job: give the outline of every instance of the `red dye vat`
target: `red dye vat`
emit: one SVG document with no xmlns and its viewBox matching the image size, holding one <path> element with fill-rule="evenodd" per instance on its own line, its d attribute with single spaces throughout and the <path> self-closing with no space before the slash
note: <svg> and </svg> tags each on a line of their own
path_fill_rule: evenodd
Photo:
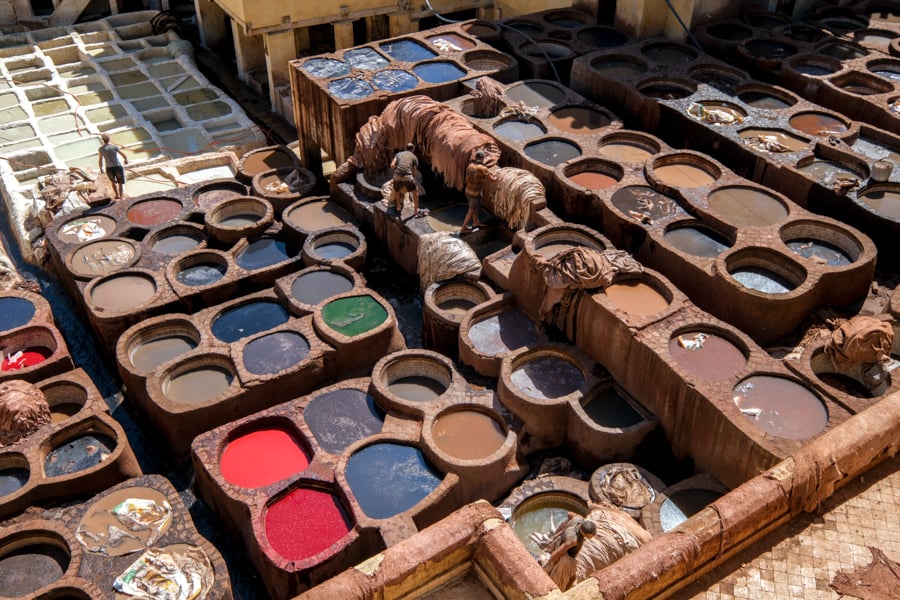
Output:
<svg viewBox="0 0 900 600">
<path fill-rule="evenodd" d="M 42 362 L 48 358 L 52 353 L 50 349 L 42 347 L 30 347 L 15 353 L 4 356 L 0 369 L 3 371 L 14 371 L 33 366 Z"/>
<path fill-rule="evenodd" d="M 335 494 L 310 488 L 297 488 L 270 506 L 265 514 L 265 530 L 268 541 L 273 550 L 287 560 L 298 561 L 310 558 L 330 547 L 350 532 L 351 524 L 348 516 Z"/>
<path fill-rule="evenodd" d="M 304 470 L 309 465 L 309 457 L 293 436 L 283 429 L 272 428 L 254 431 L 233 440 L 225 448 L 220 459 L 220 467 L 223 477 L 232 484 L 248 488 L 262 487 L 281 480 Z"/>
</svg>

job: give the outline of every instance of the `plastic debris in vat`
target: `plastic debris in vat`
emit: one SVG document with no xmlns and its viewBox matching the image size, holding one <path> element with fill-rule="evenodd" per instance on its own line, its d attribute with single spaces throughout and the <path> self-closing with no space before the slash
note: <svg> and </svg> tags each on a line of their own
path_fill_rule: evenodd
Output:
<svg viewBox="0 0 900 600">
<path fill-rule="evenodd" d="M 162 549 L 152 548 L 148 550 L 114 581 L 113 586 L 115 591 L 134 598 L 162 600 L 203 600 L 214 583 L 213 568 L 206 554 L 198 547 L 186 544 L 179 544 Z"/>
<path fill-rule="evenodd" d="M 698 333 L 692 337 L 688 338 L 684 336 L 678 336 L 678 344 L 682 347 L 689 350 L 698 350 L 703 348 L 703 342 L 707 339 L 707 335 L 702 333 Z"/>
<path fill-rule="evenodd" d="M 708 107 L 699 103 L 691 102 L 685 111 L 691 116 L 706 123 L 720 125 L 726 125 L 739 124 L 743 122 L 743 117 L 735 111 L 730 111 L 723 108 L 715 107 Z"/>
<path fill-rule="evenodd" d="M 159 502 L 146 498 L 133 498 L 129 497 L 107 510 L 98 510 L 89 515 L 92 519 L 104 519 L 105 530 L 92 530 L 91 523 L 86 520 L 80 524 L 74 535 L 88 551 L 117 556 L 133 552 L 153 544 L 172 523 L 172 508 L 166 500 Z M 126 541 L 137 542 L 133 545 L 127 545 Z"/>
<path fill-rule="evenodd" d="M 104 226 L 103 221 L 99 218 L 88 218 L 86 219 L 80 219 L 69 222 L 60 228 L 59 232 L 61 236 L 73 236 L 80 242 L 85 242 L 99 239 L 106 236 L 109 232 Z"/>
</svg>

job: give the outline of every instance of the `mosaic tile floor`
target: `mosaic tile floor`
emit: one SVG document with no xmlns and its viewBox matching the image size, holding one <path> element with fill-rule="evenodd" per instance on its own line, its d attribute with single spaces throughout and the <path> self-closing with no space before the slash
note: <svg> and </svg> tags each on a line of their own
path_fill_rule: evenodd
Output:
<svg viewBox="0 0 900 600">
<path fill-rule="evenodd" d="M 900 456 L 880 465 L 835 493 L 823 506 L 819 514 L 804 515 L 745 550 L 673 597 L 679 600 L 783 599 L 826 600 L 852 597 L 836 593 L 829 585 L 838 571 L 848 572 L 871 563 L 870 546 L 881 549 L 889 559 L 900 562 Z"/>
</svg>

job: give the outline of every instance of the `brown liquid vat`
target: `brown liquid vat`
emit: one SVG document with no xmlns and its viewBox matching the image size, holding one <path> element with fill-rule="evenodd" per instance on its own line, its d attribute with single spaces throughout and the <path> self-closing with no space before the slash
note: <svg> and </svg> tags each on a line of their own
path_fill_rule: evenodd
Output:
<svg viewBox="0 0 900 600">
<path fill-rule="evenodd" d="M 253 178 L 260 173 L 274 169 L 299 167 L 299 157 L 286 146 L 280 145 L 274 145 L 255 149 L 243 155 L 237 164 L 236 178 L 243 183 L 250 184 Z"/>
<path fill-rule="evenodd" d="M 270 227 L 274 218 L 274 211 L 272 206 L 267 200 L 250 196 L 241 196 L 226 199 L 207 212 L 204 219 L 206 226 L 213 238 L 227 244 L 232 244 L 243 238 L 257 236 Z"/>
<path fill-rule="evenodd" d="M 690 189 L 708 187 L 722 177 L 723 171 L 718 165 L 708 158 L 698 153 L 678 152 L 680 153 L 666 154 L 656 157 L 652 163 L 648 162 L 645 166 L 646 175 L 649 181 L 665 193 L 669 194 L 679 189 Z"/>
<path fill-rule="evenodd" d="M 249 193 L 247 186 L 233 179 L 222 179 L 203 183 L 187 189 L 197 210 L 204 212 L 209 211 L 220 203 L 227 199 L 241 196 L 245 196 Z"/>
<path fill-rule="evenodd" d="M 281 168 L 261 172 L 254 176 L 252 182 L 252 187 L 254 194 L 267 200 L 272 204 L 276 217 L 280 218 L 284 209 L 303 197 L 309 195 L 316 183 L 316 177 L 312 172 L 305 168 L 298 166 L 290 168 Z M 293 179 L 297 180 L 293 184 L 287 183 Z"/>
<path fill-rule="evenodd" d="M 323 229 L 344 226 L 357 226 L 356 219 L 339 204 L 328 197 L 310 197 L 299 200 L 285 208 L 282 214 L 282 220 L 285 226 L 298 237 L 299 241 L 304 241 L 309 235 Z"/>
<path fill-rule="evenodd" d="M 459 328 L 466 312 L 478 305 L 494 297 L 495 293 L 487 283 L 480 281 L 452 280 L 432 284 L 425 292 L 423 302 L 422 342 L 425 347 L 452 358 L 457 358 L 459 353 Z"/>
<path fill-rule="evenodd" d="M 187 222 L 181 222 L 174 225 L 164 225 L 152 230 L 144 239 L 141 244 L 141 252 L 153 252 L 167 256 L 174 256 L 186 251 L 194 249 L 198 250 L 207 248 L 207 240 L 201 225 Z"/>
<path fill-rule="evenodd" d="M 65 260 L 69 272 L 76 278 L 84 280 L 108 274 L 119 269 L 131 267 L 140 260 L 141 252 L 140 246 L 134 241 L 126 238 L 115 238 L 111 237 L 84 243 L 74 248 Z"/>
</svg>

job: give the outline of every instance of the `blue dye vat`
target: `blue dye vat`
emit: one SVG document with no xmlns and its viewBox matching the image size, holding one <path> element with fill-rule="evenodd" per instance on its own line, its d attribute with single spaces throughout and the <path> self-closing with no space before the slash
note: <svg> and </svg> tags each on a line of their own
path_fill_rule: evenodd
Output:
<svg viewBox="0 0 900 600">
<path fill-rule="evenodd" d="M 29 471 L 24 468 L 9 468 L 0 470 L 0 497 L 11 494 L 20 489 L 26 484 L 29 478 Z"/>
<path fill-rule="evenodd" d="M 210 285 L 222 279 L 226 271 L 226 266 L 217 264 L 198 264 L 186 268 L 176 274 L 176 280 L 184 285 L 193 286 L 199 286 Z"/>
<path fill-rule="evenodd" d="M 437 55 L 424 46 L 414 41 L 404 39 L 398 41 L 385 43 L 380 45 L 380 49 L 397 61 L 404 62 L 415 62 L 425 60 L 436 57 Z"/>
<path fill-rule="evenodd" d="M 292 257 L 286 242 L 280 239 L 264 237 L 250 243 L 247 248 L 236 258 L 236 263 L 242 268 L 249 270 L 254 270 L 259 269 L 280 263 Z"/>
<path fill-rule="evenodd" d="M 372 83 L 376 88 L 387 91 L 398 92 L 409 90 L 415 88 L 419 82 L 417 78 L 406 71 L 394 69 L 388 69 L 376 73 L 372 78 Z"/>
<path fill-rule="evenodd" d="M 307 340 L 299 333 L 283 331 L 270 334 L 251 341 L 243 349 L 243 362 L 249 372 L 260 375 L 273 374 L 287 369 L 299 363 L 309 354 L 310 346 Z"/>
<path fill-rule="evenodd" d="M 306 61 L 302 66 L 301 69 L 313 77 L 325 79 L 347 75 L 350 71 L 350 65 L 343 61 L 335 59 L 321 58 L 314 58 Z"/>
<path fill-rule="evenodd" d="M 24 325 L 31 321 L 35 314 L 35 306 L 29 301 L 21 298 L 13 297 L 0 298 L 0 331 L 5 331 L 19 327 Z"/>
<path fill-rule="evenodd" d="M 303 417 L 322 449 L 330 453 L 338 455 L 346 448 L 357 441 L 381 432 L 385 417 L 385 413 L 376 404 L 372 396 L 356 389 L 339 389 L 318 396 L 311 401 L 303 413 Z"/>
<path fill-rule="evenodd" d="M 369 446 L 353 454 L 348 461 L 345 474 L 350 487 L 364 513 L 369 517 L 379 519 L 389 518 L 408 510 L 417 504 L 436 488 L 442 481 L 442 475 L 427 463 L 422 453 L 414 447 L 389 443 L 382 443 Z"/>
<path fill-rule="evenodd" d="M 212 331 L 215 337 L 223 342 L 230 343 L 273 328 L 284 323 L 288 320 L 288 313 L 280 304 L 270 301 L 259 301 L 245 304 L 226 310 L 212 322 Z"/>
<path fill-rule="evenodd" d="M 454 64 L 449 62 L 434 62 L 430 63 L 420 64 L 413 67 L 413 70 L 418 77 L 424 81 L 430 83 L 440 83 L 457 80 L 465 76 L 466 72 Z"/>
<path fill-rule="evenodd" d="M 370 84 L 364 80 L 356 77 L 349 77 L 331 81 L 327 87 L 330 94 L 338 99 L 351 100 L 355 100 L 364 98 L 372 94 L 374 90 Z"/>
<path fill-rule="evenodd" d="M 77 438 L 52 450 L 47 456 L 45 460 L 44 470 L 47 477 L 54 477 L 78 472 L 89 469 L 99 464 L 106 459 L 116 446 L 115 442 L 110 438 L 101 434 L 89 434 Z"/>
<path fill-rule="evenodd" d="M 363 70 L 374 71 L 388 65 L 389 61 L 373 49 L 369 48 L 361 48 L 346 51 L 342 57 L 353 67 Z"/>
</svg>

